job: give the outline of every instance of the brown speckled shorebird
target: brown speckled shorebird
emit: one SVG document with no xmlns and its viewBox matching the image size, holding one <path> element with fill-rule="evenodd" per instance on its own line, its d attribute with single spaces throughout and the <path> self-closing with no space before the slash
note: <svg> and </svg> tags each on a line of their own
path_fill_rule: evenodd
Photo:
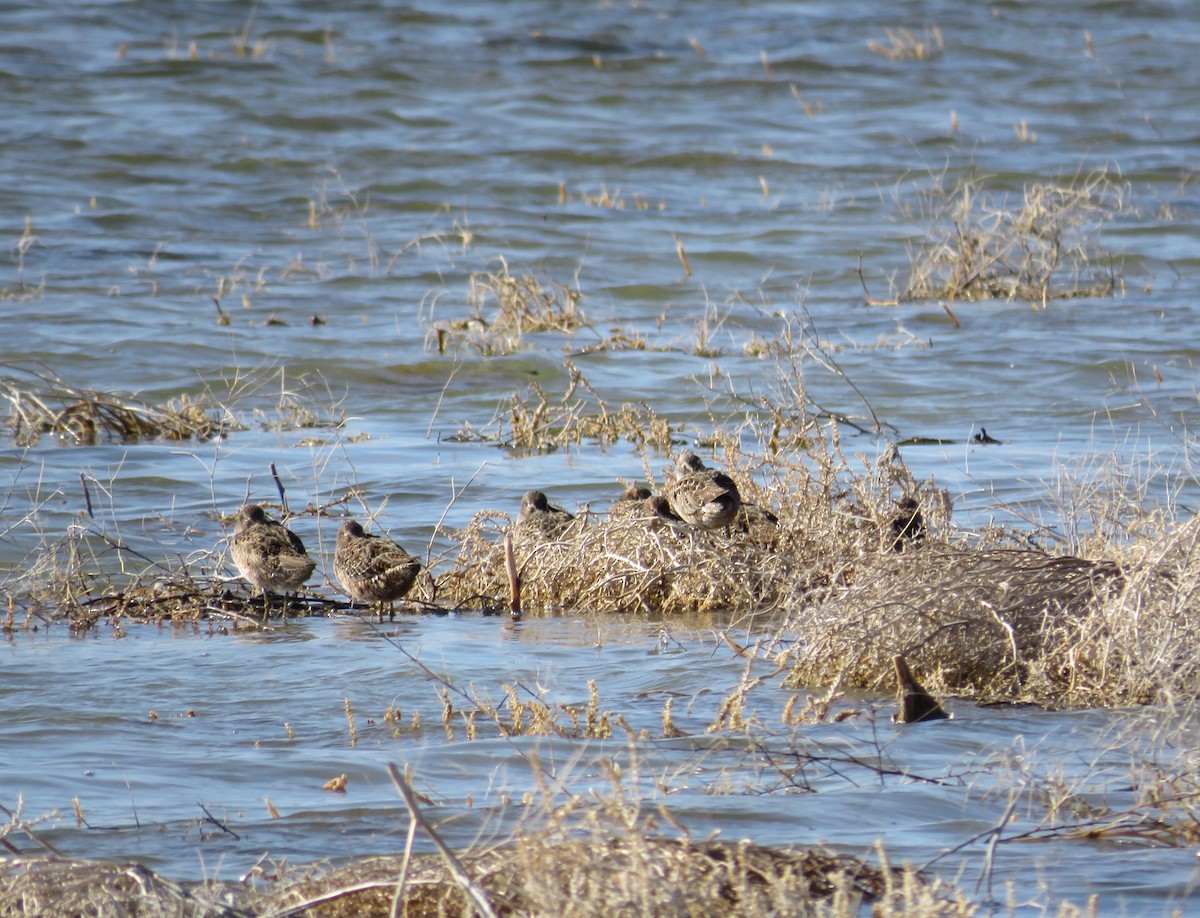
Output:
<svg viewBox="0 0 1200 918">
<path fill-rule="evenodd" d="M 671 506 L 668 500 L 660 495 L 656 495 L 649 498 L 646 503 L 652 518 L 652 527 L 656 528 L 660 525 L 665 525 L 670 528 L 678 530 L 685 530 L 690 527 L 687 523 Z"/>
<path fill-rule="evenodd" d="M 684 451 L 677 459 L 674 479 L 668 482 L 664 492 L 675 512 L 686 522 L 699 529 L 712 530 L 728 527 L 736 517 L 742 503 L 736 483 L 725 473 L 707 467 L 700 458 L 690 451 Z"/>
<path fill-rule="evenodd" d="M 337 537 L 333 570 L 353 602 L 379 603 L 379 620 L 383 620 L 383 608 L 386 603 L 389 608 L 389 618 L 394 620 L 394 603 L 409 592 L 421 568 L 419 560 L 405 551 L 399 544 L 385 537 L 366 533 L 358 522 L 348 519 L 340 528 Z"/>
<path fill-rule="evenodd" d="M 561 507 L 550 504 L 546 494 L 539 490 L 530 490 L 523 495 L 521 506 L 516 522 L 517 529 L 538 535 L 543 538 L 559 538 L 576 517 Z"/>
<path fill-rule="evenodd" d="M 608 516 L 609 520 L 645 520 L 653 514 L 646 504 L 652 495 L 651 489 L 642 486 L 628 486 L 612 505 L 609 510 Z"/>
<path fill-rule="evenodd" d="M 263 593 L 264 619 L 268 613 L 267 594 L 273 592 L 285 593 L 284 614 L 287 609 L 287 595 L 300 589 L 312 574 L 316 563 L 307 553 L 301 540 L 296 534 L 279 522 L 269 519 L 261 506 L 248 503 L 238 511 L 230 544 L 232 558 L 242 576 Z"/>
</svg>

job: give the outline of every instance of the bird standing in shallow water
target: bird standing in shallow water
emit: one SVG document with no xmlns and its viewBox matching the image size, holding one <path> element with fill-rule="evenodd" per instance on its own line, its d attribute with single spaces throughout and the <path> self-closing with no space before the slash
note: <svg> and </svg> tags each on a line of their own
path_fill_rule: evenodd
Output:
<svg viewBox="0 0 1200 918">
<path fill-rule="evenodd" d="M 671 506 L 684 521 L 700 529 L 712 530 L 727 527 L 734 521 L 741 505 L 740 495 L 736 483 L 725 473 L 707 467 L 700 458 L 690 451 L 684 451 L 677 459 L 674 479 L 666 484 L 665 493 Z"/>
<path fill-rule="evenodd" d="M 530 490 L 523 495 L 521 507 L 516 522 L 517 529 L 538 534 L 545 538 L 558 538 L 576 517 L 561 507 L 550 504 L 546 494 L 539 490 Z"/>
<path fill-rule="evenodd" d="M 268 613 L 267 596 L 269 592 L 285 593 L 284 610 L 286 615 L 287 603 L 286 594 L 299 590 L 312 574 L 316 563 L 307 553 L 301 540 L 296 534 L 279 522 L 269 519 L 261 506 L 248 503 L 238 511 L 231 543 L 232 558 L 242 576 L 263 593 L 264 619 Z"/>
<path fill-rule="evenodd" d="M 389 605 L 389 619 L 394 620 L 394 602 L 402 598 L 409 592 L 421 568 L 419 560 L 405 551 L 399 544 L 385 537 L 366 533 L 357 521 L 348 520 L 340 527 L 337 537 L 334 564 L 334 572 L 353 602 L 379 603 L 379 618 L 382 622 L 384 603 Z"/>
</svg>

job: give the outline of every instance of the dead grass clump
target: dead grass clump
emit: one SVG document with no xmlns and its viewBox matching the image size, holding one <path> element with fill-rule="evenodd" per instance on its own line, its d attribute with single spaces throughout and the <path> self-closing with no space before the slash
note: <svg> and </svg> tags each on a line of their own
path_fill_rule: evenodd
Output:
<svg viewBox="0 0 1200 918">
<path fill-rule="evenodd" d="M 244 916 L 252 913 L 230 905 L 227 900 L 232 888 L 221 885 L 185 886 L 162 878 L 140 864 L 44 858 L 6 858 L 0 871 L 0 915 L 135 915 L 141 918 L 206 918 L 210 916 Z"/>
<path fill-rule="evenodd" d="M 306 374 L 290 380 L 285 369 L 264 367 L 249 371 L 237 370 L 234 375 L 211 386 L 206 381 L 200 396 L 183 395 L 158 406 L 129 395 L 105 393 L 72 385 L 45 370 L 6 365 L 0 379 L 0 399 L 8 402 L 11 410 L 5 419 L 18 446 L 35 446 L 45 434 L 52 435 L 69 445 L 93 445 L 104 442 L 132 443 L 143 440 L 208 440 L 248 428 L 233 407 L 239 403 L 269 399 L 269 406 L 252 405 L 252 412 L 263 429 L 292 430 L 317 427 L 337 428 L 346 420 L 340 409 L 340 399 L 317 374 Z"/>
<path fill-rule="evenodd" d="M 857 915 L 863 902 L 878 900 L 904 880 L 854 857 L 821 849 L 767 848 L 749 843 L 701 842 L 640 836 L 578 839 L 523 838 L 513 845 L 459 854 L 461 864 L 492 904 L 496 914 L 577 916 L 612 915 Z M 365 860 L 288 888 L 271 902 L 275 910 L 326 897 L 304 913 L 323 918 L 396 914 L 409 918 L 477 914 L 475 908 L 438 855 L 419 855 L 409 864 L 405 893 L 396 912 L 391 912 L 403 858 L 398 856 Z"/>
<path fill-rule="evenodd" d="M 578 288 L 528 274 L 513 277 L 504 258 L 499 258 L 497 270 L 473 273 L 470 278 L 467 302 L 474 312 L 470 318 L 434 324 L 429 334 L 439 353 L 456 344 L 464 345 L 484 356 L 511 354 L 520 349 L 525 335 L 549 332 L 570 333 L 589 324 L 579 305 L 582 295 Z"/>
<path fill-rule="evenodd" d="M 721 458 L 708 464 L 725 468 L 737 483 L 743 502 L 752 506 L 727 530 L 709 532 L 674 529 L 655 520 L 649 510 L 601 519 L 592 514 L 578 520 L 558 539 L 540 540 L 515 528 L 513 543 L 520 574 L 524 611 L 573 610 L 667 614 L 703 611 L 771 612 L 854 576 L 862 557 L 892 551 L 896 541 L 896 498 L 901 494 L 911 495 L 922 510 L 926 539 L 936 543 L 948 529 L 950 508 L 939 489 L 916 481 L 893 449 L 874 466 L 863 457 L 858 472 L 836 446 L 838 436 L 788 420 L 786 429 L 772 427 L 772 442 L 790 447 L 769 459 L 742 451 L 739 438 L 718 434 L 713 444 Z M 449 571 L 438 577 L 437 596 L 462 604 L 477 604 L 494 609 L 508 608 L 509 587 L 500 539 L 510 523 L 507 513 L 483 510 L 455 538 L 460 546 Z M 808 453 L 797 459 L 792 453 L 797 440 L 808 446 Z"/>
<path fill-rule="evenodd" d="M 908 60 L 927 61 L 941 54 L 944 48 L 943 37 L 939 27 L 925 27 L 923 34 L 919 35 L 907 28 L 886 28 L 887 43 L 873 40 L 867 42 L 868 49 L 893 61 Z"/>
<path fill-rule="evenodd" d="M 903 654 L 934 693 L 966 694 L 980 700 L 1031 699 L 1055 707 L 1144 703 L 1153 700 L 1165 685 L 1200 676 L 1200 660 L 1195 649 L 1200 627 L 1188 624 L 1174 577 L 1156 568 L 1025 551 L 988 550 L 928 550 L 864 560 L 850 585 L 830 593 L 823 603 L 797 610 L 788 625 L 798 639 L 789 680 L 794 685 L 842 684 L 881 688 L 890 683 L 893 654 Z M 1144 631 L 1149 620 L 1156 620 L 1153 637 Z"/>
<path fill-rule="evenodd" d="M 648 516 L 592 521 L 576 520 L 559 539 L 547 540 L 513 526 L 513 547 L 521 583 L 522 606 L 528 611 L 561 609 L 569 602 L 570 608 L 599 612 L 647 612 L 668 614 L 723 609 L 774 610 L 797 591 L 805 589 L 806 571 L 795 554 L 764 549 L 758 528 L 734 529 L 730 534 L 681 531 L 658 525 Z M 483 512 L 459 536 L 461 547 L 452 570 L 438 580 L 438 594 L 462 603 L 477 601 L 491 608 L 505 608 L 510 589 L 500 540 L 504 516 Z"/>
<path fill-rule="evenodd" d="M 6 421 L 18 446 L 36 445 L 43 435 L 50 434 L 70 445 L 94 445 L 100 442 L 130 443 L 145 439 L 185 440 L 190 439 L 205 441 L 224 434 L 236 426 L 219 406 L 194 402 L 186 397 L 160 406 L 152 405 L 132 397 L 72 386 L 47 373 L 29 372 L 8 366 L 8 374 L 0 377 L 0 397 L 9 403 L 11 409 Z"/>
<path fill-rule="evenodd" d="M 92 525 L 74 524 L 56 539 L 44 537 L 23 566 L 20 577 L 0 584 L 9 600 L 8 617 L 0 626 L 12 630 L 23 627 L 17 616 L 23 614 L 26 624 L 35 620 L 68 622 L 73 631 L 85 632 L 105 621 L 120 631 L 122 621 L 192 624 L 205 620 L 260 627 L 267 617 L 284 613 L 284 598 L 272 596 L 266 609 L 260 596 L 248 596 L 239 580 L 232 584 L 217 574 L 222 558 L 216 549 L 199 549 L 180 561 L 151 559 L 126 544 L 119 536 L 113 536 Z M 309 615 L 341 610 L 347 605 L 339 600 L 305 594 L 286 602 L 287 615 Z"/>
<path fill-rule="evenodd" d="M 679 435 L 679 429 L 645 403 L 624 403 L 614 408 L 597 392 L 574 364 L 569 361 L 565 365 L 570 380 L 562 396 L 552 400 L 538 383 L 530 382 L 526 394 L 515 393 L 498 410 L 492 421 L 480 430 L 465 426 L 448 439 L 460 441 L 493 443 L 512 449 L 527 451 L 551 451 L 588 442 L 608 446 L 624 440 L 637 446 L 667 451 Z"/>
<path fill-rule="evenodd" d="M 392 776 L 410 811 L 411 829 L 424 828 L 439 854 L 369 859 L 320 875 L 310 875 L 269 895 L 268 910 L 275 915 L 304 912 L 329 918 L 353 915 L 441 916 L 446 915 L 737 915 L 742 916 L 797 915 L 857 916 L 866 902 L 874 903 L 880 914 L 913 914 L 912 906 L 927 906 L 920 914 L 970 914 L 973 909 L 957 892 L 927 881 L 911 870 L 871 865 L 862 859 L 821 848 L 766 848 L 745 840 L 738 843 L 665 836 L 658 826 L 658 814 L 683 831 L 662 806 L 653 816 L 625 784 L 624 770 L 611 759 L 604 767 L 614 786 L 610 793 L 590 792 L 555 806 L 556 792 L 542 784 L 542 805 L 526 812 L 538 825 L 499 845 L 477 844 L 464 852 L 451 852 L 423 812 L 405 778 L 391 765 Z"/>
<path fill-rule="evenodd" d="M 930 241 L 910 253 L 910 279 L 904 295 L 908 298 L 961 300 L 1020 299 L 1043 305 L 1056 298 L 1112 296 L 1121 284 L 1112 256 L 1098 244 L 1103 226 L 1128 210 L 1129 187 L 1102 170 L 1061 183 L 1037 183 L 1026 186 L 1016 207 L 1006 199 L 983 191 L 981 180 L 968 179 L 946 189 L 941 175 L 927 194 L 932 224 Z"/>
</svg>

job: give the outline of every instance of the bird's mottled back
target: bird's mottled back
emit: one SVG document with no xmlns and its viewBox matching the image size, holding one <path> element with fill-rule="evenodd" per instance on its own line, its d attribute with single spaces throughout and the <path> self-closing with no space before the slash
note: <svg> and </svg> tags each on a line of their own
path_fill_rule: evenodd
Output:
<svg viewBox="0 0 1200 918">
<path fill-rule="evenodd" d="M 299 537 L 280 523 L 269 518 L 261 506 L 248 503 L 238 511 L 231 543 L 231 556 L 242 576 L 253 585 L 264 592 L 292 592 L 300 589 L 313 573 L 316 563 L 307 553 Z"/>
<path fill-rule="evenodd" d="M 668 483 L 665 492 L 670 504 L 678 515 L 689 524 L 702 529 L 716 529 L 729 526 L 735 519 L 742 502 L 736 483 L 725 473 L 707 467 L 697 455 L 690 451 L 684 451 L 677 459 L 674 479 Z"/>
<path fill-rule="evenodd" d="M 405 551 L 399 544 L 385 537 L 366 533 L 357 521 L 348 520 L 340 527 L 337 537 L 334 565 L 335 574 L 354 602 L 391 603 L 402 598 L 410 591 L 421 568 L 419 560 Z"/>
</svg>

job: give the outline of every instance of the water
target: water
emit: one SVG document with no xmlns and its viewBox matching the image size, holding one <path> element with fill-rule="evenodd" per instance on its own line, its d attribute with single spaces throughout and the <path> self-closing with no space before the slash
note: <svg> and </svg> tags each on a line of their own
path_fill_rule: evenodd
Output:
<svg viewBox="0 0 1200 918">
<path fill-rule="evenodd" d="M 568 503 L 610 500 L 618 477 L 641 478 L 643 458 L 628 444 L 527 456 L 450 438 L 466 424 L 484 428 L 532 378 L 553 398 L 566 387 L 566 354 L 611 405 L 644 400 L 695 439 L 710 432 L 705 398 L 779 390 L 775 363 L 746 352 L 748 342 L 776 339 L 787 316 L 813 329 L 846 378 L 802 357 L 808 393 L 827 411 L 867 418 L 860 391 L 894 436 L 949 440 L 904 448 L 913 471 L 951 489 L 961 526 L 1018 519 L 1011 508 L 1056 523 L 1056 483 L 1064 466 L 1092 475 L 1113 454 L 1146 477 L 1145 501 L 1193 508 L 1198 204 L 1194 181 L 1198 33 L 1191 4 L 915 3 L 517 3 L 402 4 L 82 4 L 0 10 L 0 86 L 14 116 L 0 122 L 0 294 L 5 316 L 0 362 L 17 375 L 39 367 L 75 386 L 136 393 L 149 402 L 214 393 L 250 428 L 214 442 L 7 446 L 0 563 L 12 584 L 83 511 L 82 472 L 97 506 L 92 528 L 152 558 L 197 557 L 225 535 L 217 515 L 275 494 L 267 465 L 275 461 L 293 504 L 321 503 L 357 484 L 382 527 L 414 550 L 486 506 L 512 511 L 532 483 Z M 175 876 L 238 875 L 265 850 L 294 860 L 394 850 L 405 827 L 383 765 L 404 760 L 460 816 L 446 834 L 468 843 L 504 788 L 515 798 L 531 781 L 512 743 L 443 739 L 434 691 L 391 645 L 355 622 L 303 622 L 270 637 L 142 630 L 67 639 L 58 628 L 13 638 L 5 652 L 4 803 L 64 813 L 45 836 L 72 856 L 137 857 Z M 983 175 L 986 191 L 1016 201 L 1024 186 L 1102 170 L 1127 187 L 1128 206 L 1094 240 L 1120 261 L 1123 296 L 953 305 L 957 328 L 937 301 L 865 306 L 856 264 L 876 300 L 907 284 L 909 246 L 929 239 L 928 197 L 936 176 Z M 605 704 L 655 730 L 665 687 L 698 698 L 684 730 L 700 729 L 743 668 L 701 631 L 680 634 L 686 653 L 659 653 L 656 626 L 420 618 L 399 625 L 403 645 L 455 680 L 493 693 L 518 670 L 577 701 L 595 676 Z M 881 836 L 893 857 L 921 863 L 996 823 L 1004 804 L 921 782 L 833 779 L 816 794 L 705 793 L 706 781 L 738 787 L 762 764 L 725 747 L 712 749 L 670 806 L 698 834 L 712 827 L 768 843 L 825 840 L 865 852 Z M 1192 870 L 1190 852 L 1080 841 L 1001 848 L 992 883 L 1016 882 L 1022 902 L 1102 892 L 1104 906 L 1157 915 L 1183 899 Z M 432 326 L 471 316 L 467 278 L 505 259 L 513 272 L 578 287 L 590 329 L 532 336 L 512 355 L 438 354 L 426 341 Z M 894 736 L 902 766 L 941 775 L 1023 735 L 1052 763 L 1080 747 L 1098 756 L 1125 715 L 966 711 L 950 726 Z M 348 746 L 345 698 L 363 720 L 413 696 L 427 723 L 419 743 L 377 725 Z M 928 61 L 890 60 L 866 47 L 891 28 L 940 29 L 945 49 Z M 698 740 L 656 743 L 647 773 L 693 761 Z M 648 351 L 584 350 L 617 329 L 647 337 Z M 278 429 L 292 405 L 345 426 Z M 871 745 L 868 728 L 821 727 L 823 742 Z M 602 756 L 627 754 L 619 742 L 585 745 L 579 781 Z M 305 541 L 328 555 L 333 530 L 302 518 Z M 844 447 L 875 456 L 880 441 L 844 428 Z M 227 820 L 239 839 L 198 820 L 197 800 Z M 351 779 L 346 799 L 319 789 L 343 771 Z M 693 353 L 705 317 L 713 356 Z M 77 795 L 91 829 L 77 829 L 69 809 Z M 1004 446 L 969 445 L 981 424 Z M 540 741 L 567 761 L 579 744 Z M 856 831 L 828 831 L 850 812 Z M 232 321 L 216 324 L 215 294 Z M 263 796 L 284 816 L 267 819 Z"/>
</svg>

